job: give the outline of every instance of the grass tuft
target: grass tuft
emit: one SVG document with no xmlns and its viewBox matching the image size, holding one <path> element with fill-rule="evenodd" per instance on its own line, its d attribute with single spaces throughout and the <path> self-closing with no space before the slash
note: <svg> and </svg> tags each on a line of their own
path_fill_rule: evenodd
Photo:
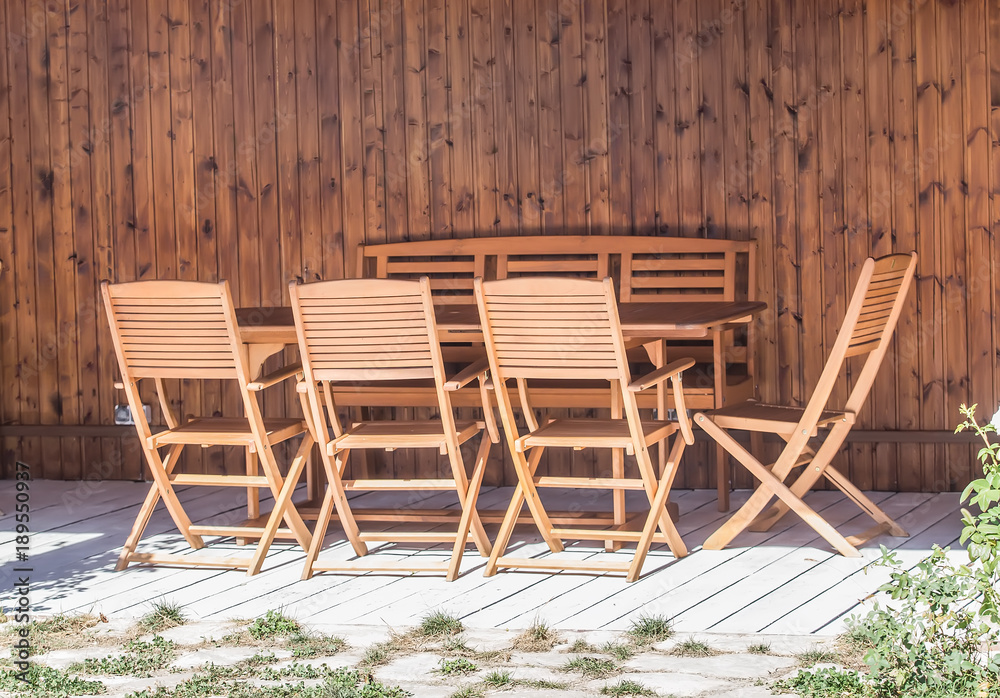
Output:
<svg viewBox="0 0 1000 698">
<path fill-rule="evenodd" d="M 416 631 L 421 636 L 431 638 L 437 638 L 444 637 L 461 633 L 465 629 L 459 619 L 442 611 L 434 611 L 424 617 Z"/>
<path fill-rule="evenodd" d="M 516 637 L 512 643 L 512 648 L 523 652 L 543 652 L 551 650 L 554 645 L 558 643 L 560 639 L 556 633 L 543 622 L 536 618 L 531 625 Z"/>
<path fill-rule="evenodd" d="M 692 638 L 684 641 L 673 647 L 670 653 L 674 655 L 686 657 L 706 657 L 715 655 L 717 652 L 707 644 L 701 641 Z"/>
<path fill-rule="evenodd" d="M 651 644 L 665 640 L 674 635 L 670 620 L 666 617 L 661 615 L 643 615 L 631 622 L 627 635 L 637 644 Z"/>
<path fill-rule="evenodd" d="M 585 657 L 579 657 L 570 660 L 560 668 L 564 671 L 574 671 L 579 672 L 589 678 L 603 678 L 615 675 L 622 672 L 620 668 L 614 661 L 605 658 Z"/>
<path fill-rule="evenodd" d="M 343 650 L 348 645 L 342 638 L 304 632 L 300 630 L 288 640 L 287 647 L 292 653 L 294 658 L 309 658 L 334 655 Z"/>
<path fill-rule="evenodd" d="M 451 694 L 449 698 L 481 698 L 485 695 L 478 685 L 472 685 L 463 688 Z"/>
<path fill-rule="evenodd" d="M 817 647 L 798 654 L 797 653 L 796 658 L 800 664 L 805 667 L 810 667 L 816 664 L 825 663 L 838 663 L 840 659 L 839 653 Z"/>
<path fill-rule="evenodd" d="M 493 671 L 482 678 L 482 683 L 491 688 L 506 688 L 515 686 L 515 681 L 510 671 Z"/>
<path fill-rule="evenodd" d="M 770 654 L 771 649 L 771 645 L 767 643 L 756 643 L 748 646 L 746 651 L 751 654 L 761 655 L 765 655 Z"/>
<path fill-rule="evenodd" d="M 620 681 L 616 684 L 603 687 L 600 692 L 602 695 L 615 696 L 657 696 L 658 694 L 651 689 L 635 681 L 626 679 Z"/>
<path fill-rule="evenodd" d="M 388 663 L 395 649 L 393 641 L 391 639 L 387 641 L 373 644 L 366 649 L 364 656 L 359 665 L 364 668 L 371 668 L 383 665 Z"/>
<path fill-rule="evenodd" d="M 635 655 L 635 648 L 627 644 L 607 642 L 600 647 L 599 651 L 606 654 L 610 654 L 620 661 L 626 661 Z"/>
<path fill-rule="evenodd" d="M 167 629 L 185 624 L 187 620 L 178 603 L 162 600 L 154 603 L 151 611 L 143 616 L 138 622 L 139 627 L 146 633 L 156 633 Z"/>
</svg>

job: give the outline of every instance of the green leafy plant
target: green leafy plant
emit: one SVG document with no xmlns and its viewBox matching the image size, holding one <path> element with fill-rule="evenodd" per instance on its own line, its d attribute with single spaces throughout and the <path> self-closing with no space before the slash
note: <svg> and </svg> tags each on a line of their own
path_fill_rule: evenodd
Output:
<svg viewBox="0 0 1000 698">
<path fill-rule="evenodd" d="M 106 688 L 101 682 L 81 679 L 70 675 L 70 673 L 31 663 L 23 680 L 18 678 L 18 669 L 0 669 L 0 691 L 40 698 L 53 698 L 74 695 L 98 695 L 106 692 Z"/>
<path fill-rule="evenodd" d="M 268 610 L 265 615 L 254 620 L 246 631 L 256 640 L 261 640 L 281 636 L 292 636 L 300 633 L 301 627 L 297 621 L 287 617 L 278 611 Z"/>
<path fill-rule="evenodd" d="M 868 686 L 857 672 L 827 667 L 814 671 L 801 671 L 793 677 L 776 682 L 772 688 L 782 692 L 794 692 L 804 698 L 837 698 L 870 695 Z"/>
<path fill-rule="evenodd" d="M 991 442 L 989 435 L 996 432 L 1000 424 L 1000 409 L 989 424 L 980 425 L 974 416 L 977 405 L 967 406 L 963 404 L 960 410 L 965 419 L 956 429 L 956 433 L 968 430 L 974 431 L 984 444 L 978 455 L 983 471 L 983 477 L 973 480 L 962 494 L 961 501 L 977 507 L 980 513 L 975 514 L 966 509 L 962 510 L 964 526 L 960 542 L 966 545 L 971 561 L 980 563 L 984 573 L 996 580 L 998 564 L 1000 564 L 1000 442 Z M 1000 613 L 996 604 L 996 594 L 989 598 L 984 598 L 980 608 L 981 612 L 989 616 L 995 623 L 1000 622 Z"/>
<path fill-rule="evenodd" d="M 885 604 L 876 601 L 866 616 L 850 618 L 848 634 L 841 640 L 854 656 L 862 652 L 867 674 L 833 668 L 815 672 L 803 672 L 777 686 L 809 696 L 855 695 L 876 698 L 967 696 L 971 698 L 1000 698 L 1000 655 L 988 651 L 1000 643 L 1000 501 L 1000 445 L 989 438 L 1000 427 L 1000 410 L 990 423 L 981 425 L 975 417 L 976 405 L 960 407 L 964 420 L 956 429 L 956 433 L 971 429 L 984 443 L 978 454 L 984 476 L 972 481 L 961 496 L 961 502 L 976 510 L 962 509 L 963 530 L 960 541 L 966 544 L 969 563 L 956 565 L 948 557 L 949 550 L 934 546 L 931 554 L 911 568 L 904 568 L 898 555 L 883 546 L 881 559 L 875 564 L 890 568 L 890 580 L 878 588 L 893 601 Z"/>
<path fill-rule="evenodd" d="M 476 672 L 479 668 L 467 659 L 460 657 L 458 658 L 441 660 L 438 672 L 444 675 L 464 675 Z"/>
<path fill-rule="evenodd" d="M 71 666 L 69 670 L 94 675 L 149 677 L 155 672 L 166 668 L 173 660 L 176 655 L 176 645 L 160 636 L 156 636 L 149 642 L 134 640 L 124 644 L 124 654 L 104 657 L 98 659 L 90 658 Z"/>
</svg>

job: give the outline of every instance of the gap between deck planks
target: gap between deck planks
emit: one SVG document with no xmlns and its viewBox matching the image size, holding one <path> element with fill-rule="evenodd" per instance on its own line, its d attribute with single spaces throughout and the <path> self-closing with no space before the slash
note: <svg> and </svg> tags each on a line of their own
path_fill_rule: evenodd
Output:
<svg viewBox="0 0 1000 698">
<path fill-rule="evenodd" d="M 660 613 L 674 618 L 678 629 L 697 632 L 833 634 L 841 630 L 844 617 L 887 578 L 888 571 L 864 566 L 878 557 L 879 542 L 898 550 L 907 564 L 915 564 L 934 544 L 954 544 L 960 530 L 957 494 L 875 494 L 876 500 L 912 534 L 909 539 L 879 538 L 865 546 L 862 560 L 849 560 L 833 553 L 812 530 L 790 515 L 768 533 L 745 533 L 724 551 L 702 551 L 699 544 L 725 519 L 714 507 L 714 491 L 675 491 L 674 497 L 683 512 L 678 527 L 693 554 L 676 561 L 663 544 L 652 548 L 642 579 L 629 585 L 620 576 L 526 571 L 503 572 L 489 579 L 481 576 L 484 561 L 469 546 L 458 581 L 447 583 L 440 576 L 372 573 L 349 575 L 323 573 L 305 582 L 299 580 L 304 553 L 293 543 L 279 541 L 268 556 L 262 574 L 248 580 L 240 571 L 134 565 L 116 574 L 112 568 L 148 483 L 89 483 L 83 497 L 78 482 L 36 481 L 33 488 L 36 529 L 32 550 L 35 572 L 35 613 L 92 612 L 139 617 L 161 598 L 180 602 L 192 617 L 203 619 L 252 618 L 274 607 L 304 621 L 403 627 L 416 624 L 428 611 L 441 609 L 459 616 L 468 628 L 526 627 L 537 617 L 556 628 L 622 630 L 639 614 Z M 868 526 L 855 507 L 834 491 L 810 492 L 807 501 L 842 530 L 852 533 Z M 158 506 L 143 544 L 165 549 L 186 549 L 162 508 Z M 219 514 L 217 492 L 208 488 L 191 488 L 178 493 L 193 518 Z M 531 526 L 520 526 L 514 535 L 519 555 L 544 556 L 550 553 Z M 447 545 L 421 547 L 387 546 L 376 554 L 385 557 L 447 557 Z M 331 525 L 325 555 L 346 559 L 354 556 L 335 525 Z M 510 488 L 483 488 L 480 508 L 503 508 L 510 497 Z M 570 545 L 564 554 L 581 560 L 605 552 L 594 543 Z M 431 493 L 416 506 L 457 506 L 453 493 Z M 231 539 L 213 543 L 217 554 L 246 555 Z M 364 493 L 366 506 L 385 505 L 392 493 Z M 238 492 L 221 515 L 240 516 L 243 506 Z M 553 506 L 572 504 L 572 493 L 553 491 Z M 6 535 L 0 541 L 0 558 L 12 555 L 13 539 Z M 744 501 L 749 492 L 734 492 L 734 505 Z M 3 524 L 13 521 L 5 502 Z"/>
</svg>

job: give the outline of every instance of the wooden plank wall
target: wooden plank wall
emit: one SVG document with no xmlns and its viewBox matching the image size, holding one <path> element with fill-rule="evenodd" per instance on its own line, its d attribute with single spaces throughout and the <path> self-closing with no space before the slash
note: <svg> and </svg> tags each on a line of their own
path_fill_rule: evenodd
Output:
<svg viewBox="0 0 1000 698">
<path fill-rule="evenodd" d="M 100 279 L 229 279 L 241 305 L 280 305 L 289 280 L 351 276 L 357 244 L 433 237 L 579 233 L 757 238 L 760 242 L 759 296 L 768 302 L 757 346 L 763 398 L 793 401 L 807 398 L 834 338 L 860 263 L 867 255 L 916 249 L 922 260 L 894 345 L 858 429 L 943 430 L 957 422 L 959 402 L 978 402 L 988 416 L 1000 398 L 997 330 L 1000 197 L 1000 5 L 990 0 L 706 0 L 154 0 L 148 1 L 3 0 L 0 4 L 0 418 L 5 425 L 92 425 L 112 423 L 115 370 L 98 291 Z M 962 486 L 973 470 L 968 446 L 853 443 L 844 464 L 864 489 L 944 490 Z M 137 478 L 142 470 L 132 441 L 102 435 L 70 438 L 8 437 L 2 446 L 7 476 L 15 458 L 33 464 L 36 476 Z M 236 410 L 236 396 L 218 384 L 186 390 L 181 412 Z M 710 486 L 712 469 L 689 457 L 678 485 Z M 238 454 L 208 452 L 199 468 L 239 467 Z M 295 409 L 289 395 L 268 397 L 272 413 Z M 414 466 L 397 457 L 397 473 Z"/>
</svg>

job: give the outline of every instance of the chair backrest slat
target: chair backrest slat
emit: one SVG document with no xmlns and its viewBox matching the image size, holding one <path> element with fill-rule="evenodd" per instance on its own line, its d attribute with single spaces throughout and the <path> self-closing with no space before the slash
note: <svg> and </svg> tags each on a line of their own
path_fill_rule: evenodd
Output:
<svg viewBox="0 0 1000 698">
<path fill-rule="evenodd" d="M 105 303 L 120 354 L 123 373 L 134 378 L 152 378 L 237 379 L 236 345 L 232 335 L 232 305 L 223 284 L 186 281 L 163 281 L 155 280 L 109 285 L 105 285 Z"/>
<path fill-rule="evenodd" d="M 860 312 L 852 330 L 851 338 L 846 353 L 847 357 L 862 355 L 877 349 L 885 334 L 885 342 L 891 334 L 892 328 L 886 333 L 890 322 L 895 325 L 894 309 L 899 301 L 900 292 L 908 285 L 910 276 L 907 272 L 911 259 L 910 255 L 891 255 L 875 261 L 871 278 L 865 290 Z"/>
<path fill-rule="evenodd" d="M 420 282 L 388 279 L 354 279 L 291 285 L 291 291 L 303 362 L 314 380 L 322 381 L 393 380 L 435 377 L 435 362 L 440 361 L 439 349 L 432 339 L 434 332 L 434 317 L 429 317 Z"/>
<path fill-rule="evenodd" d="M 617 330 L 617 312 L 612 295 L 609 302 L 610 282 L 565 278 L 554 279 L 525 277 L 483 283 L 484 305 L 489 325 L 489 332 L 502 378 L 588 378 L 621 379 L 620 352 L 614 338 Z"/>
</svg>

